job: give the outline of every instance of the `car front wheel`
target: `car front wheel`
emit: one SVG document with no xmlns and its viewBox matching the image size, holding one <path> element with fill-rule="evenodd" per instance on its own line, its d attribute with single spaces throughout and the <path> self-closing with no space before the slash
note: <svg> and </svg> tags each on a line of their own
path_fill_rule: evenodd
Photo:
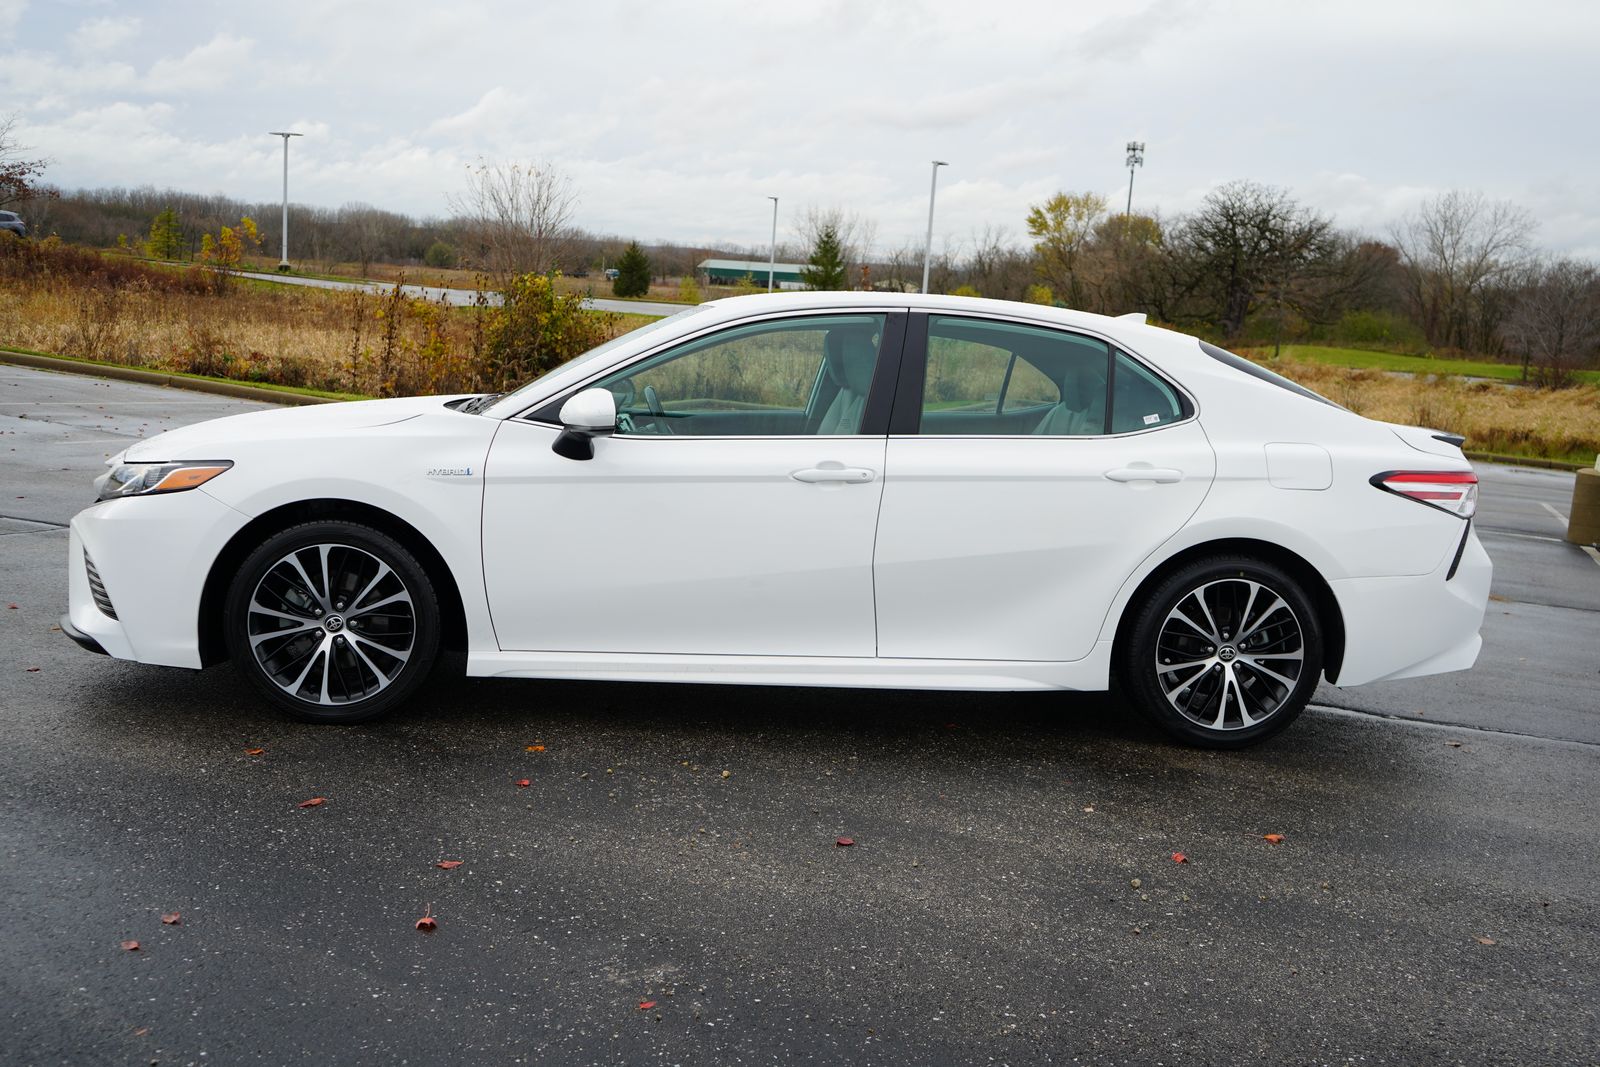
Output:
<svg viewBox="0 0 1600 1067">
<path fill-rule="evenodd" d="M 347 521 L 321 521 L 294 526 L 269 538 L 245 559 L 230 589 L 223 622 L 232 661 L 271 702 L 301 720 L 324 723 L 349 723 L 367 720 L 389 711 L 412 694 L 431 669 L 439 646 L 440 612 L 433 587 L 424 569 L 404 546 L 379 530 Z"/>
<path fill-rule="evenodd" d="M 1193 562 L 1164 579 L 1142 603 L 1120 654 L 1119 674 L 1123 689 L 1146 715 L 1178 739 L 1202 747 L 1239 748 L 1264 740 L 1288 726 L 1304 710 L 1322 671 L 1322 633 L 1314 605 L 1298 581 L 1281 567 L 1244 557 L 1214 557 Z"/>
</svg>

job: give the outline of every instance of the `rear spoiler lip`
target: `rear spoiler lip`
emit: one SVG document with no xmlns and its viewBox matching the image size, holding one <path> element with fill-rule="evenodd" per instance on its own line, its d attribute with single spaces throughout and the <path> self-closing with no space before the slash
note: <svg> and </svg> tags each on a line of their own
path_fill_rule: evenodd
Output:
<svg viewBox="0 0 1600 1067">
<path fill-rule="evenodd" d="M 1456 434 L 1445 432 L 1438 432 L 1431 435 L 1433 439 L 1458 448 L 1462 447 L 1466 442 L 1466 437 Z"/>
</svg>

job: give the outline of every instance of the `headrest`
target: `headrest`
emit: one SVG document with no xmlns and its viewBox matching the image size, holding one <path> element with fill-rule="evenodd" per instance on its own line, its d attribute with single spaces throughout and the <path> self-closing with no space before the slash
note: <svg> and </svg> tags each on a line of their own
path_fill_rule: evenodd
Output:
<svg viewBox="0 0 1600 1067">
<path fill-rule="evenodd" d="M 864 396 L 870 389 L 876 354 L 872 331 L 858 328 L 837 327 L 829 331 L 826 338 L 825 353 L 827 370 L 831 380 L 839 387 Z"/>
</svg>

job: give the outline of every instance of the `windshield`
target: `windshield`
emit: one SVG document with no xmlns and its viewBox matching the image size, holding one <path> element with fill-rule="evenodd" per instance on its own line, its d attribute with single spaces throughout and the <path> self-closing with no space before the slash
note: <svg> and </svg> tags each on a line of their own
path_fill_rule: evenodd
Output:
<svg viewBox="0 0 1600 1067">
<path fill-rule="evenodd" d="M 697 305 L 656 320 L 620 335 L 580 355 L 505 395 L 509 399 L 519 397 L 533 391 L 534 387 L 552 377 L 576 371 L 585 365 L 626 344 L 630 344 L 671 324 L 677 323 L 705 309 L 706 305 Z M 485 400 L 498 400 L 499 396 Z"/>
</svg>

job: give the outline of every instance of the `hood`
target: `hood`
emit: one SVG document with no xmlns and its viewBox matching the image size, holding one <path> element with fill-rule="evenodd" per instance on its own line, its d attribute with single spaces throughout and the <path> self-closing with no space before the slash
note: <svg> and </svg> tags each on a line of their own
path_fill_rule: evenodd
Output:
<svg viewBox="0 0 1600 1067">
<path fill-rule="evenodd" d="M 458 396 L 428 396 L 325 404 L 273 409 L 225 417 L 171 430 L 130 446 L 121 458 L 134 462 L 229 458 L 228 449 L 235 444 L 279 440 L 304 440 L 393 424 L 424 414 L 445 410 L 444 405 Z"/>
</svg>

